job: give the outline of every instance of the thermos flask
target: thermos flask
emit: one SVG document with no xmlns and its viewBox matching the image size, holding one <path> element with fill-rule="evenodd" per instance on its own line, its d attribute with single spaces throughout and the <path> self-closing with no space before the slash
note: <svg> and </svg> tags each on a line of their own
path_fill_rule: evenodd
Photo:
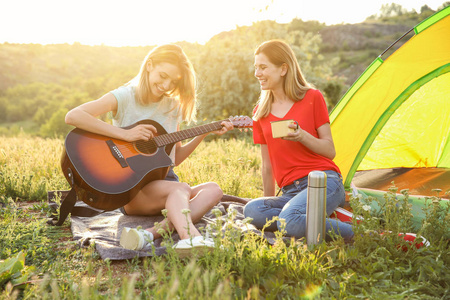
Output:
<svg viewBox="0 0 450 300">
<path fill-rule="evenodd" d="M 308 176 L 307 201 L 306 224 L 306 241 L 308 245 L 321 243 L 324 239 L 326 222 L 326 188 L 327 176 L 325 172 L 319 171 L 311 171 Z"/>
</svg>

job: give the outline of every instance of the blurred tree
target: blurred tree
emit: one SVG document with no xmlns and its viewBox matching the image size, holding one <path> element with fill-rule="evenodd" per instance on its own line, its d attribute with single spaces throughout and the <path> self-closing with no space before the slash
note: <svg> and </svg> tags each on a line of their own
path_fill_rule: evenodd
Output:
<svg viewBox="0 0 450 300">
<path fill-rule="evenodd" d="M 273 21 L 261 21 L 254 24 L 250 27 L 238 27 L 232 31 L 222 33 L 212 38 L 204 47 L 195 62 L 199 74 L 200 84 L 199 100 L 201 104 L 199 114 L 201 118 L 206 119 L 225 118 L 231 115 L 250 115 L 258 99 L 260 92 L 259 84 L 254 77 L 254 51 L 258 45 L 265 41 L 273 39 L 283 39 L 291 45 L 308 80 L 320 88 L 325 87 L 326 79 L 331 77 L 331 66 L 338 62 L 337 58 L 326 62 L 320 52 L 321 39 L 319 35 L 296 30 L 285 24 L 279 24 Z"/>
<path fill-rule="evenodd" d="M 427 12 L 431 11 L 434 12 L 428 5 L 425 5 L 421 7 L 420 12 L 421 14 Z"/>
<path fill-rule="evenodd" d="M 439 8 L 438 6 L 438 10 L 441 10 L 449 6 L 450 6 L 450 1 L 448 1 L 444 2 Z"/>
<path fill-rule="evenodd" d="M 331 110 L 338 102 L 339 101 L 342 94 L 342 91 L 344 87 L 344 82 L 343 84 L 342 80 L 337 79 L 334 79 L 327 81 L 323 89 L 324 94 L 325 97 L 328 101 L 327 102 L 329 110 Z"/>
<path fill-rule="evenodd" d="M 320 21 L 304 21 L 300 19 L 296 18 L 289 23 L 288 28 L 289 31 L 301 31 L 315 33 L 319 33 L 322 29 L 326 27 L 327 26 L 323 23 L 318 22 Z"/>
<path fill-rule="evenodd" d="M 64 120 L 67 113 L 68 109 L 64 108 L 60 108 L 58 111 L 54 112 L 48 121 L 40 127 L 40 135 L 44 137 L 63 137 L 67 135 L 69 131 L 73 129 L 73 127 L 66 124 Z"/>
<path fill-rule="evenodd" d="M 8 101 L 6 97 L 0 97 L 0 123 L 2 122 L 6 122 L 7 118 L 7 103 Z"/>
<path fill-rule="evenodd" d="M 380 17 L 387 17 L 400 16 L 408 12 L 407 11 L 407 10 L 400 5 L 395 3 L 392 3 L 388 4 L 384 4 L 381 6 L 380 13 Z"/>
</svg>

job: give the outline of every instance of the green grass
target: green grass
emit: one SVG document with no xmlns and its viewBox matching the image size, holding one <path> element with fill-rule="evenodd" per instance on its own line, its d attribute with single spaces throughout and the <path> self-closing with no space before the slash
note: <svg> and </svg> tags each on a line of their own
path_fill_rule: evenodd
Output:
<svg viewBox="0 0 450 300">
<path fill-rule="evenodd" d="M 46 202 L 46 191 L 69 188 L 58 166 L 62 148 L 62 140 L 21 137 L 0 137 L 0 260 L 5 260 L 3 264 L 15 262 L 15 268 L 8 267 L 4 273 L 0 262 L 0 299 L 249 299 L 444 299 L 450 297 L 450 253 L 448 241 L 450 237 L 450 209 L 435 204 L 440 198 L 430 197 L 425 221 L 419 232 L 428 238 L 432 244 L 428 248 L 401 250 L 402 246 L 408 247 L 396 234 L 410 224 L 410 210 L 406 200 L 397 200 L 393 192 L 387 192 L 382 211 L 373 216 L 357 199 L 350 199 L 354 212 L 364 216 L 365 222 L 353 225 L 357 236 L 353 244 L 345 244 L 341 238 L 315 246 L 307 246 L 303 240 L 288 239 L 277 232 L 276 244 L 270 245 L 253 233 L 242 234 L 232 227 L 233 214 L 226 221 L 216 223 L 217 228 L 227 228 L 222 238 L 216 237 L 217 246 L 212 253 L 204 257 L 180 260 L 169 248 L 167 255 L 126 261 L 102 261 L 93 246 L 80 249 L 72 239 L 69 220 L 62 227 L 51 227 L 46 224 L 49 208 Z M 187 161 L 175 169 L 183 181 L 193 184 L 209 181 L 216 181 L 227 194 L 253 198 L 262 196 L 259 148 L 243 140 L 218 140 L 202 143 Z M 381 236 L 375 232 L 387 230 L 394 232 Z"/>
</svg>

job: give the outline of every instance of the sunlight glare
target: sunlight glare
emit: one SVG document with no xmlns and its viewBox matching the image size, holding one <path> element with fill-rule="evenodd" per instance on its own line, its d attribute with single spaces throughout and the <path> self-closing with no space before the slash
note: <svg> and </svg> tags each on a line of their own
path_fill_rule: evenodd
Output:
<svg viewBox="0 0 450 300">
<path fill-rule="evenodd" d="M 233 30 L 238 26 L 250 26 L 255 22 L 263 20 L 274 20 L 280 23 L 290 23 L 295 17 L 305 21 L 316 20 L 327 25 L 346 23 L 356 23 L 364 21 L 368 16 L 378 13 L 382 4 L 394 2 L 409 10 L 414 9 L 419 10 L 425 3 L 435 10 L 446 0 L 396 0 L 392 1 L 384 0 L 363 1 L 357 0 L 328 1 L 324 0 L 309 1 L 303 0 L 234 0 L 168 0 L 164 1 L 148 0 L 94 0 L 63 1 L 55 0 L 12 0 L 0 2 L 0 11 L 4 12 L 0 21 L 0 28 L 8 28 L 0 33 L 0 43 L 38 43 L 42 44 L 79 42 L 86 45 L 141 46 L 183 41 L 205 43 L 212 37 L 221 32 Z"/>
</svg>

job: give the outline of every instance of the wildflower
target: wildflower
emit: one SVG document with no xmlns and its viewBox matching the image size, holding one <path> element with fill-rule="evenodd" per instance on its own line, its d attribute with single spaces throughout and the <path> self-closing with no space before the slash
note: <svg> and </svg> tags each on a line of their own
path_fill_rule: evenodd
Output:
<svg viewBox="0 0 450 300">
<path fill-rule="evenodd" d="M 435 188 L 437 189 L 432 189 L 433 192 L 437 192 L 436 193 L 438 197 L 441 191 L 442 193 L 442 189 L 441 189 Z"/>
<path fill-rule="evenodd" d="M 166 231 L 162 228 L 159 228 L 157 231 L 157 233 L 161 235 L 165 234 Z"/>
<path fill-rule="evenodd" d="M 211 211 L 216 217 L 220 217 L 222 215 L 222 211 L 221 213 L 220 209 L 216 208 L 212 209 Z"/>
<path fill-rule="evenodd" d="M 233 220 L 234 219 L 235 219 L 237 212 L 236 210 L 230 207 L 227 209 L 228 215 L 229 213 L 229 218 Z"/>
<path fill-rule="evenodd" d="M 371 206 L 369 205 L 364 205 L 363 204 L 362 209 L 366 211 L 370 211 L 371 210 Z"/>
<path fill-rule="evenodd" d="M 250 224 L 253 220 L 253 218 L 247 217 L 241 221 L 243 222 L 241 223 L 246 224 Z"/>
<path fill-rule="evenodd" d="M 392 187 L 391 187 L 388 189 L 389 191 L 394 193 L 397 192 L 398 188 L 394 186 Z"/>
<path fill-rule="evenodd" d="M 167 209 L 163 209 L 162 211 L 161 209 L 161 213 L 166 219 L 168 212 L 168 210 Z"/>
<path fill-rule="evenodd" d="M 182 209 L 181 213 L 182 211 L 182 214 L 186 215 L 192 212 L 191 211 L 190 209 Z"/>
<path fill-rule="evenodd" d="M 284 218 L 280 218 L 279 220 L 280 224 L 280 228 L 283 229 L 286 227 L 286 220 Z"/>
</svg>

